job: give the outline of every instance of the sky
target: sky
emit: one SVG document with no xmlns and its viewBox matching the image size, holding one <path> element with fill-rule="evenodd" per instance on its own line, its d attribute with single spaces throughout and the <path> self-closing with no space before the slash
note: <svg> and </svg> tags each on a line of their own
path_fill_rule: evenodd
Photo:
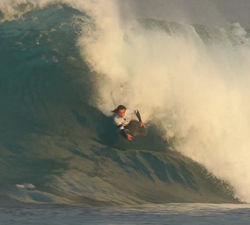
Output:
<svg viewBox="0 0 250 225">
<path fill-rule="evenodd" d="M 214 26 L 223 26 L 226 22 L 233 23 L 239 23 L 246 28 L 250 28 L 250 0 L 125 0 L 118 0 L 120 8 L 123 18 L 128 18 L 134 16 L 142 18 L 147 17 L 147 18 L 164 19 L 172 21 L 194 24 L 202 24 Z"/>
</svg>

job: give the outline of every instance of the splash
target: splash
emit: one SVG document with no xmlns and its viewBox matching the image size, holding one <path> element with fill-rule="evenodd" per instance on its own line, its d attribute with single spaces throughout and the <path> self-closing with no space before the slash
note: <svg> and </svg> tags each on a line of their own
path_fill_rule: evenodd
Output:
<svg viewBox="0 0 250 225">
<path fill-rule="evenodd" d="M 105 113 L 116 105 L 121 104 L 140 109 L 144 118 L 148 121 L 156 120 L 160 121 L 165 131 L 165 136 L 172 139 L 179 151 L 204 165 L 215 174 L 221 178 L 228 181 L 236 188 L 238 197 L 243 200 L 250 201 L 250 195 L 248 188 L 250 181 L 248 159 L 250 155 L 249 150 L 249 139 L 250 127 L 249 114 L 250 108 L 248 102 L 250 95 L 248 87 L 250 82 L 248 73 L 250 62 L 249 34 L 238 24 L 229 25 L 223 28 L 196 26 L 158 21 L 143 20 L 139 21 L 129 20 L 121 24 L 117 7 L 113 1 L 113 6 L 103 7 L 96 12 L 94 6 L 90 15 L 94 22 L 93 34 L 87 38 L 83 35 L 79 40 L 79 44 L 82 48 L 82 53 L 99 77 L 99 89 L 97 106 Z"/>
<path fill-rule="evenodd" d="M 179 151 L 204 165 L 217 176 L 231 183 L 237 191 L 237 196 L 246 201 L 250 201 L 250 194 L 248 190 L 250 179 L 248 174 L 249 142 L 249 111 L 248 100 L 250 96 L 249 89 L 249 78 L 248 74 L 250 57 L 249 44 L 249 35 L 239 24 L 229 25 L 225 28 L 197 26 L 146 19 L 142 20 L 129 19 L 121 20 L 118 6 L 116 1 L 101 0 L 91 1 L 64 0 L 60 2 L 68 5 L 87 15 L 82 24 L 82 33 L 78 41 L 79 50 L 84 61 L 88 63 L 97 81 L 96 85 L 98 90 L 93 104 L 106 114 L 116 105 L 121 104 L 140 109 L 144 120 L 155 122 L 160 121 L 164 136 L 172 142 Z M 1 1 L 2 22 L 8 20 L 21 20 L 23 14 L 31 10 L 56 3 L 49 1 Z"/>
</svg>

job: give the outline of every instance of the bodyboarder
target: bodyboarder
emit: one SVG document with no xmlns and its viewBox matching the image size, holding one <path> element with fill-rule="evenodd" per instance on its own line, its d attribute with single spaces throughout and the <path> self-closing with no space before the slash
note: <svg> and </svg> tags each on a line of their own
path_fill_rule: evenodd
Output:
<svg viewBox="0 0 250 225">
<path fill-rule="evenodd" d="M 136 109 L 128 109 L 123 105 L 119 105 L 117 108 L 112 111 L 114 114 L 114 121 L 117 126 L 120 130 L 121 135 L 125 138 L 129 140 L 131 140 L 135 137 L 142 136 L 146 136 L 147 132 L 145 125 L 142 121 L 139 111 Z M 133 120 L 132 119 L 133 114 L 135 114 L 137 117 L 139 121 Z"/>
</svg>

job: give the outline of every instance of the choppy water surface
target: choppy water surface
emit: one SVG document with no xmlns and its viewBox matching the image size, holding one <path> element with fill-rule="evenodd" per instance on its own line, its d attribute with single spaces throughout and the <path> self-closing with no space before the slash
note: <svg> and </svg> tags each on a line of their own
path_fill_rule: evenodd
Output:
<svg viewBox="0 0 250 225">
<path fill-rule="evenodd" d="M 199 224 L 219 224 L 223 225 L 234 224 L 240 224 L 242 225 L 250 223 L 250 205 L 242 204 L 237 205 L 231 204 L 176 204 L 152 205 L 133 207 L 107 207 L 99 208 L 58 206 L 48 205 L 25 205 L 21 205 L 9 207 L 0 207 L 0 223 L 6 225 L 13 224 L 24 225 L 35 224 L 39 225 L 54 224 L 68 225 L 93 224 L 107 225 L 124 224 L 154 224 L 163 225 L 170 224 L 174 225 L 181 224 L 188 224 L 192 225 Z"/>
</svg>

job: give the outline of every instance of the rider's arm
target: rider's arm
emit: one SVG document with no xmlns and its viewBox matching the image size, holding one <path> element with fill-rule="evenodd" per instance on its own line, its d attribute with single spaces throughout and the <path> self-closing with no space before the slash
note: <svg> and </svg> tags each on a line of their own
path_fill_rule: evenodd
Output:
<svg viewBox="0 0 250 225">
<path fill-rule="evenodd" d="M 117 126 L 120 130 L 122 134 L 126 136 L 126 134 L 124 126 L 121 124 L 117 125 Z"/>
<path fill-rule="evenodd" d="M 142 123 L 142 120 L 139 112 L 136 108 L 134 111 L 134 112 L 137 117 L 140 123 L 141 121 Z"/>
</svg>

